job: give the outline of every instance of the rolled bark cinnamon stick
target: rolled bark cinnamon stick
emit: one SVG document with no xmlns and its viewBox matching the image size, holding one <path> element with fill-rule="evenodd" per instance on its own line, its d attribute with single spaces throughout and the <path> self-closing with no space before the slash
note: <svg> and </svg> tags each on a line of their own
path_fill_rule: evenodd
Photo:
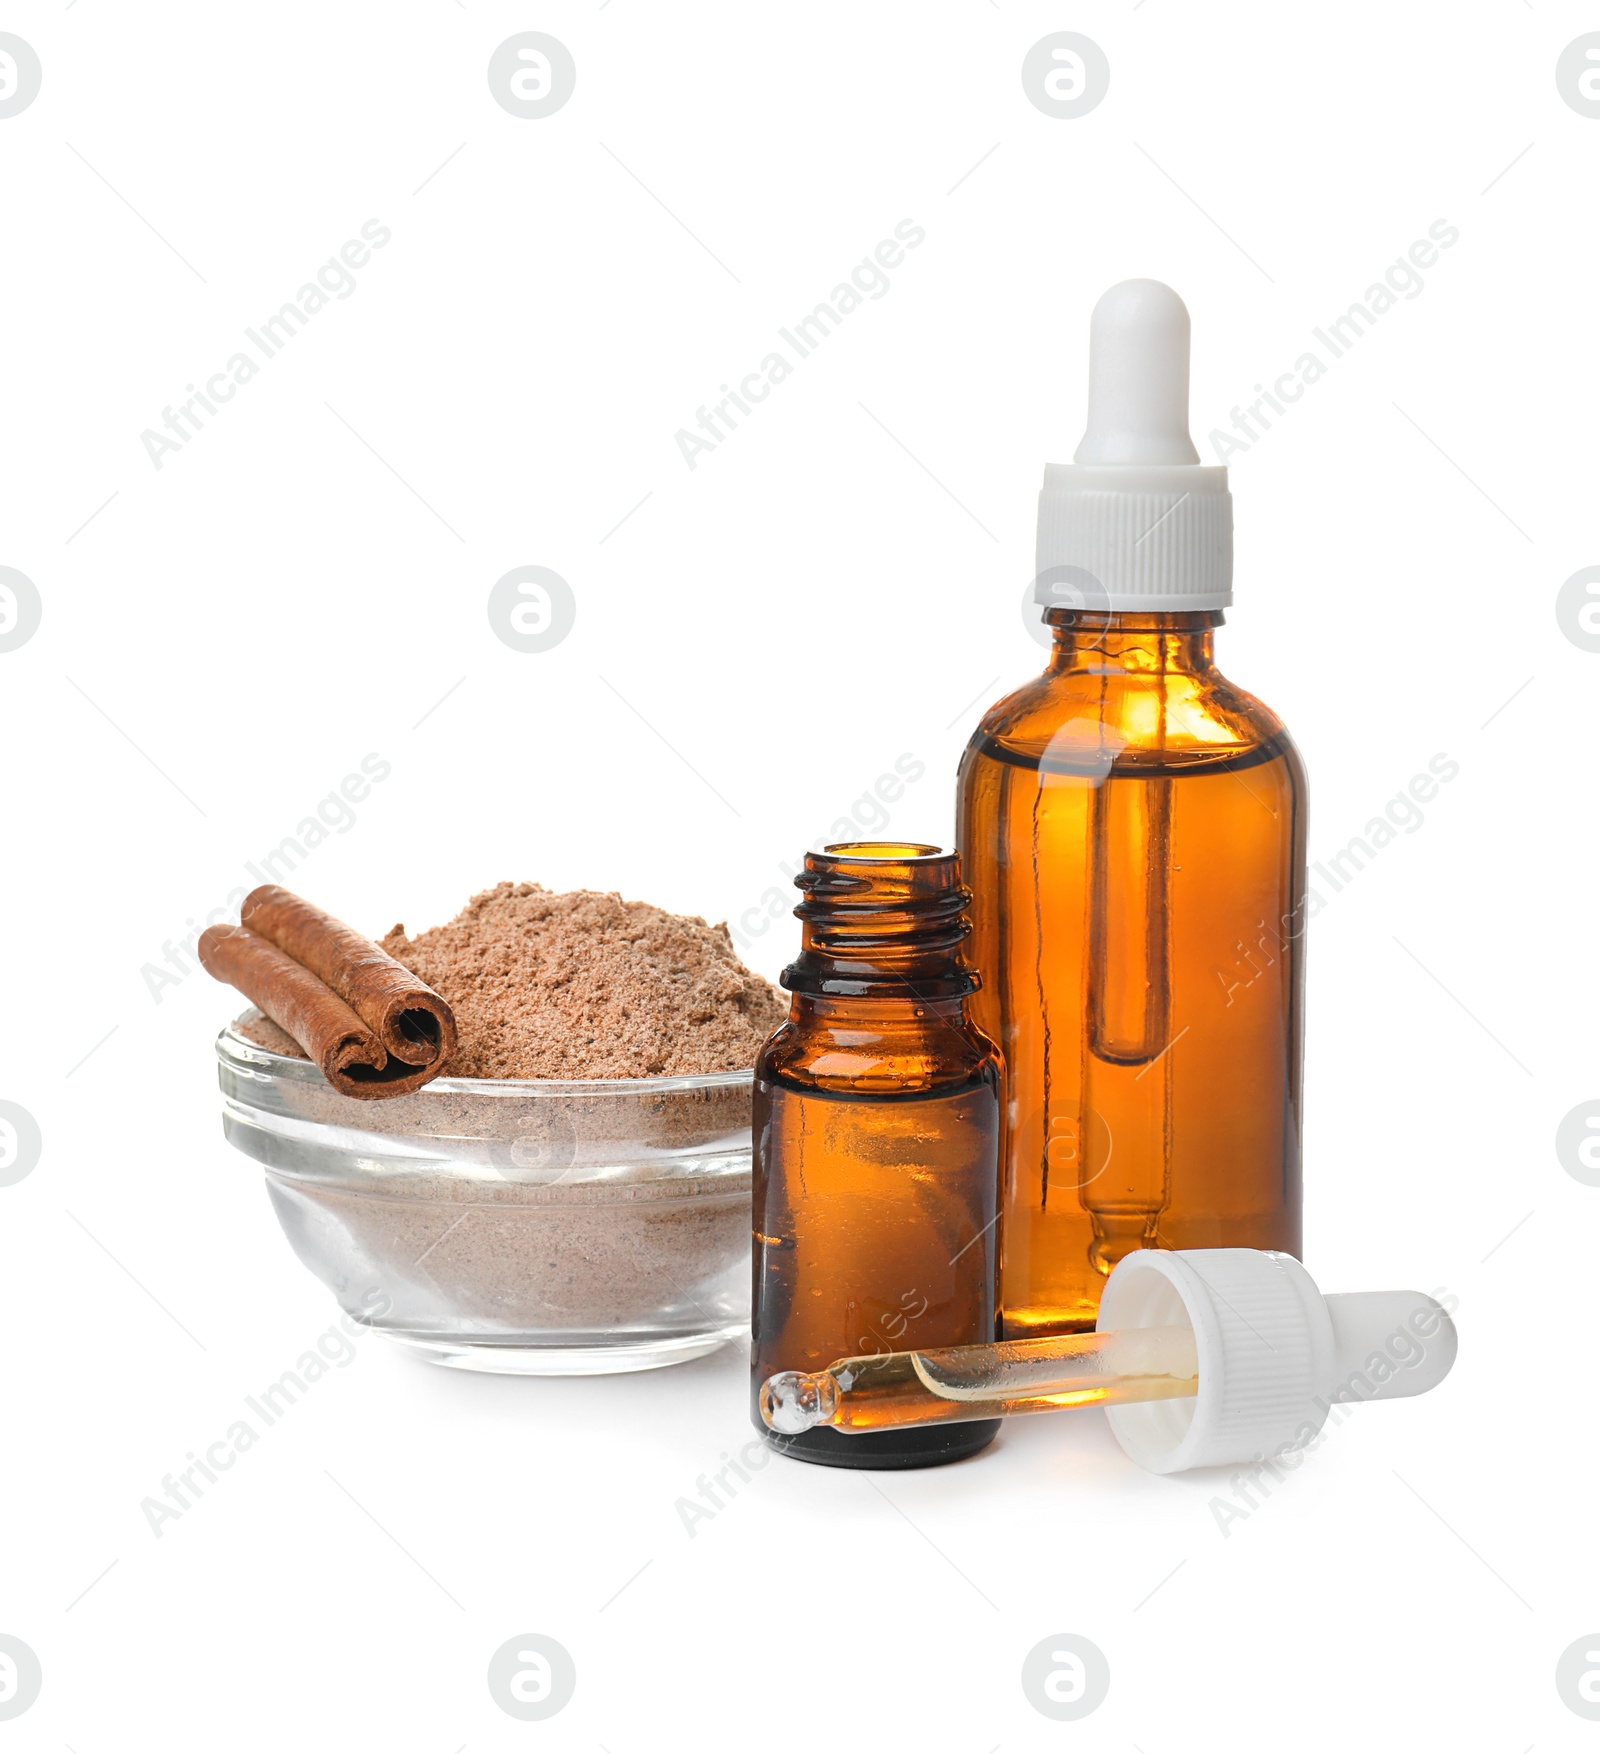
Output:
<svg viewBox="0 0 1600 1754">
<path fill-rule="evenodd" d="M 264 885 L 249 893 L 241 909 L 241 925 L 273 945 L 331 989 L 375 1035 L 389 1055 L 407 1067 L 435 1072 L 456 1048 L 456 1024 L 449 1006 L 440 996 L 371 941 L 327 913 L 277 885 Z"/>
<path fill-rule="evenodd" d="M 260 935 L 244 927 L 218 925 L 205 930 L 198 943 L 199 961 L 214 977 L 235 987 L 294 1039 L 337 1091 L 360 1100 L 405 1094 L 430 1081 L 435 1069 L 413 1066 L 391 1056 L 378 1036 L 349 1005 L 317 976 Z"/>
</svg>

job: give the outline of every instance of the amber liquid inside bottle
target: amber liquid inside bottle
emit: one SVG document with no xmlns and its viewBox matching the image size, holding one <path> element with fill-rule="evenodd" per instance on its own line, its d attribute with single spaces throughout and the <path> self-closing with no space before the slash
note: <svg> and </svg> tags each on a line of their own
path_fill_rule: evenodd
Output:
<svg viewBox="0 0 1600 1754">
<path fill-rule="evenodd" d="M 752 1421 L 783 1452 L 832 1465 L 877 1468 L 915 1467 L 956 1460 L 988 1445 L 998 1420 L 856 1435 L 825 1428 L 777 1440 L 766 1431 L 754 1401 L 762 1381 L 780 1371 L 816 1371 L 842 1357 L 884 1357 L 910 1348 L 990 1341 L 995 1335 L 995 1262 L 1000 1122 L 998 1065 L 992 1044 L 974 1029 L 964 1012 L 975 980 L 957 955 L 969 932 L 956 858 L 925 846 L 863 843 L 808 855 L 802 876 L 803 952 L 782 978 L 793 995 L 791 1015 L 758 1058 L 754 1099 L 754 1196 Z"/>
<path fill-rule="evenodd" d="M 958 845 L 974 895 L 972 956 L 983 981 L 972 1016 L 1000 1047 L 1006 1066 L 1000 1273 L 1001 1329 L 1006 1339 L 1091 1328 L 1106 1275 L 1131 1249 L 1245 1246 L 1300 1254 L 1300 1056 L 1306 781 L 1299 757 L 1277 717 L 1217 672 L 1211 647 L 1220 613 L 1113 615 L 1053 610 L 1053 652 L 1047 672 L 988 712 L 967 748 L 958 785 Z"/>
</svg>

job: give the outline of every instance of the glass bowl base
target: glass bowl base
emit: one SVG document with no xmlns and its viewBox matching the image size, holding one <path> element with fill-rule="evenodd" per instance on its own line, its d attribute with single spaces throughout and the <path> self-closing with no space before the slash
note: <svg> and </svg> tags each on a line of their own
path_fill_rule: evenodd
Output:
<svg viewBox="0 0 1600 1754">
<path fill-rule="evenodd" d="M 623 1337 L 611 1342 L 592 1336 L 572 1344 L 532 1344 L 483 1338 L 408 1333 L 374 1326 L 371 1331 L 439 1365 L 449 1368 L 499 1374 L 542 1376 L 606 1375 L 654 1369 L 682 1363 L 708 1354 L 748 1333 L 748 1323 L 742 1320 L 709 1331 L 652 1339 Z"/>
</svg>

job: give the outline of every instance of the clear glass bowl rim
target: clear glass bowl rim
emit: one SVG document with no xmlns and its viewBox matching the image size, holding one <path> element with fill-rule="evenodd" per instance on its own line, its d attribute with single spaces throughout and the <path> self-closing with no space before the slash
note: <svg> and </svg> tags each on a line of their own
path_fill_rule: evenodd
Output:
<svg viewBox="0 0 1600 1754">
<path fill-rule="evenodd" d="M 733 1089 L 754 1083 L 754 1068 L 717 1073 L 576 1080 L 437 1078 L 410 1094 L 411 1102 L 426 1098 L 429 1093 L 483 1097 L 622 1093 L 663 1094 L 702 1089 Z M 331 1091 L 319 1068 L 310 1060 L 282 1055 L 236 1034 L 231 1020 L 215 1037 L 215 1053 L 221 1063 L 243 1063 L 287 1081 L 322 1085 Z M 359 1108 L 368 1104 L 352 1099 Z"/>
</svg>

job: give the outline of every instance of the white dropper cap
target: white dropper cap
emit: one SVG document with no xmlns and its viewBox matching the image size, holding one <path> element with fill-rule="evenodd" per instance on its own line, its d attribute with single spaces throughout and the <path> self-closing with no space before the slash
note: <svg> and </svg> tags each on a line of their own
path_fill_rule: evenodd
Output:
<svg viewBox="0 0 1600 1754">
<path fill-rule="evenodd" d="M 1103 612 L 1215 610 L 1231 604 L 1232 514 L 1226 467 L 1201 465 L 1188 430 L 1190 323 L 1187 309 L 1173 289 L 1151 279 L 1120 282 L 1101 297 L 1091 317 L 1088 424 L 1072 465 L 1046 465 L 1039 515 L 1036 599 L 1043 604 Z"/>
<path fill-rule="evenodd" d="M 1413 1290 L 1323 1296 L 1301 1263 L 1284 1253 L 1239 1248 L 1189 1251 L 1136 1251 L 1117 1264 L 1102 1294 L 1097 1322 L 1100 1331 L 1188 1325 L 1195 1337 L 1199 1389 L 1194 1397 L 1107 1407 L 1113 1433 L 1133 1461 L 1163 1475 L 1195 1467 L 1275 1460 L 1303 1448 L 1318 1435 L 1333 1405 L 1414 1396 L 1437 1386 L 1455 1362 L 1458 1336 L 1447 1312 L 1434 1298 Z"/>
</svg>

